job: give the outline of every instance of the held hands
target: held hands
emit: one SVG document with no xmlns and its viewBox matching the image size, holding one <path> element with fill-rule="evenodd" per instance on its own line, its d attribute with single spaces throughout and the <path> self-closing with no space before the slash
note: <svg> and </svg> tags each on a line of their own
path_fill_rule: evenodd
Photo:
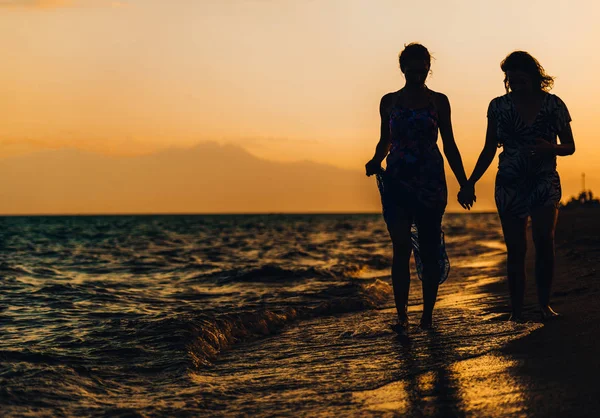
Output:
<svg viewBox="0 0 600 418">
<path fill-rule="evenodd" d="M 461 188 L 457 196 L 458 201 L 461 206 L 465 209 L 470 210 L 476 200 L 474 184 L 469 181 L 467 181 Z"/>
<path fill-rule="evenodd" d="M 547 155 L 555 155 L 556 151 L 553 144 L 541 138 L 537 138 L 534 145 L 531 145 L 526 148 L 527 152 L 530 156 L 534 156 L 538 155 L 542 156 Z"/>
<path fill-rule="evenodd" d="M 366 175 L 369 176 L 376 174 L 382 171 L 381 164 L 381 163 L 376 161 L 372 159 L 365 165 L 366 171 Z"/>
</svg>

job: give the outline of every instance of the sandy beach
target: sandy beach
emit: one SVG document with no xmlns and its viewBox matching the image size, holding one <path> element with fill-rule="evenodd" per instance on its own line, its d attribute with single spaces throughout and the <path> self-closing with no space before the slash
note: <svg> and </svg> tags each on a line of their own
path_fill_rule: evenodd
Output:
<svg viewBox="0 0 600 418">
<path fill-rule="evenodd" d="M 263 405 L 284 415 L 419 417 L 423 416 L 494 417 L 593 417 L 600 408 L 600 391 L 595 382 L 600 312 L 596 299 L 599 288 L 597 267 L 600 256 L 600 224 L 597 210 L 564 210 L 560 215 L 557 232 L 556 275 L 552 305 L 562 314 L 560 320 L 542 323 L 537 312 L 533 266 L 535 252 L 530 238 L 525 324 L 507 322 L 509 305 L 504 269 L 505 254 L 502 248 L 474 257 L 463 263 L 455 263 L 454 273 L 471 277 L 465 281 L 457 280 L 441 287 L 436 313 L 437 328 L 432 332 L 424 332 L 412 325 L 409 341 L 395 341 L 384 324 L 394 322 L 395 310 L 391 308 L 310 321 L 285 331 L 267 343 L 285 351 L 285 356 L 270 359 L 264 343 L 252 344 L 225 354 L 213 370 L 212 384 L 219 378 L 222 363 L 246 371 L 249 382 L 240 382 L 234 373 L 225 383 L 242 393 L 249 390 L 262 375 L 277 382 L 284 389 L 267 397 Z M 420 290 L 418 281 L 413 283 L 409 313 L 412 324 L 417 324 L 421 309 Z M 240 409 L 246 413 L 267 413 L 256 409 L 258 403 L 249 403 Z M 210 402 L 207 407 L 227 415 L 228 406 Z M 337 351 L 342 353 L 336 362 L 315 364 Z"/>
<path fill-rule="evenodd" d="M 600 410 L 600 388 L 597 383 L 600 309 L 598 294 L 600 290 L 600 210 L 591 208 L 560 211 L 556 236 L 556 275 L 553 288 L 552 305 L 562 316 L 557 320 L 541 323 L 537 307 L 534 267 L 535 253 L 530 231 L 528 231 L 527 282 L 525 302 L 525 324 L 521 337 L 504 342 L 499 337 L 506 329 L 496 328 L 488 341 L 496 340 L 496 349 L 461 360 L 437 363 L 435 368 L 401 382 L 391 383 L 371 393 L 371 397 L 365 404 L 366 409 L 372 408 L 387 416 L 412 416 L 585 417 L 596 416 Z M 471 310 L 480 314 L 470 320 L 508 324 L 509 308 L 508 289 L 501 262 L 498 266 L 498 278 L 482 286 L 476 286 L 470 297 L 473 301 Z M 438 339 L 449 326 L 447 309 L 457 305 L 456 298 L 450 295 L 442 295 L 438 308 Z M 469 297 L 469 289 L 461 289 L 458 297 L 463 304 Z M 415 344 L 431 344 L 434 339 L 430 336 L 419 340 Z M 473 345 L 482 344 L 477 338 L 471 336 Z M 443 355 L 444 350 L 437 350 L 437 355 Z M 400 396 L 404 391 L 408 396 Z"/>
<path fill-rule="evenodd" d="M 598 384 L 597 370 L 600 364 L 598 346 L 600 339 L 600 305 L 599 301 L 600 281 L 600 210 L 591 208 L 560 211 L 556 237 L 556 276 L 553 288 L 552 305 L 563 317 L 558 320 L 547 323 L 527 336 L 509 343 L 500 351 L 518 362 L 513 372 L 527 382 L 526 397 L 527 415 L 540 417 L 555 416 L 596 416 L 600 410 L 600 388 Z M 530 250 L 528 254 L 529 263 L 526 302 L 529 306 L 528 319 L 537 321 L 536 296 L 533 267 L 534 252 Z M 495 291 L 503 291 L 502 286 L 495 285 Z"/>
</svg>

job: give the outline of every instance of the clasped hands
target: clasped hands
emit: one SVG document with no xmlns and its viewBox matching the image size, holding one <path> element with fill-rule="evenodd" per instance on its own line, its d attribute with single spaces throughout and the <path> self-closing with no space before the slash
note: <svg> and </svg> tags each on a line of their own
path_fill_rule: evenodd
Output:
<svg viewBox="0 0 600 418">
<path fill-rule="evenodd" d="M 464 209 L 470 210 L 476 200 L 474 185 L 474 183 L 470 181 L 466 181 L 462 186 L 457 196 L 458 201 Z M 369 176 L 379 173 L 382 169 L 379 161 L 372 159 L 365 166 L 366 171 L 366 175 Z"/>
<path fill-rule="evenodd" d="M 457 196 L 458 201 L 461 206 L 465 209 L 470 210 L 476 200 L 475 190 L 474 185 L 471 181 L 467 181 L 467 182 L 463 184 Z"/>
</svg>

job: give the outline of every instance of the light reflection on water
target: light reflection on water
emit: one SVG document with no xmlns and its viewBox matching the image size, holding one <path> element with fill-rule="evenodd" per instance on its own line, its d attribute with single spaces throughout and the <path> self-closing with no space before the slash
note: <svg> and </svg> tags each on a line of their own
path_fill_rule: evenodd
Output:
<svg viewBox="0 0 600 418">
<path fill-rule="evenodd" d="M 0 248 L 0 268 L 6 277 L 0 284 L 0 379 L 0 406 L 6 416 L 22 416 L 25 412 L 70 415 L 133 416 L 158 414 L 184 416 L 254 415 L 327 416 L 378 414 L 459 414 L 463 411 L 486 411 L 497 403 L 506 411 L 522 411 L 521 383 L 510 375 L 511 362 L 495 359 L 494 351 L 510 340 L 526 335 L 540 325 L 505 323 L 481 309 L 506 303 L 503 297 L 482 293 L 481 286 L 497 279 L 504 254 L 497 217 L 493 215 L 447 216 L 445 223 L 452 269 L 450 279 L 442 286 L 435 316 L 439 329 L 428 333 L 415 329 L 421 308 L 421 286 L 417 279 L 412 282 L 409 312 L 412 325 L 410 345 L 398 341 L 389 327 L 395 316 L 389 284 L 391 246 L 379 215 L 283 217 L 128 217 L 76 219 L 26 219 L 3 226 L 5 248 Z M 218 347 L 201 344 L 199 336 L 205 330 L 224 345 Z M 491 382 L 504 379 L 508 386 L 485 387 Z"/>
<path fill-rule="evenodd" d="M 495 354 L 490 354 L 483 356 L 466 360 L 453 364 L 450 369 L 457 377 L 463 409 L 469 411 L 476 416 L 501 417 L 509 416 L 514 417 L 527 416 L 527 406 L 525 402 L 525 386 L 517 376 L 511 374 L 511 370 L 518 365 L 517 361 Z"/>
<path fill-rule="evenodd" d="M 510 370 L 517 365 L 516 361 L 494 354 L 489 354 L 453 363 L 448 366 L 425 372 L 415 377 L 393 382 L 376 389 L 353 393 L 354 399 L 361 404 L 364 409 L 372 413 L 383 412 L 383 416 L 455 416 L 516 417 L 527 416 L 527 406 L 525 402 L 524 388 L 516 377 L 510 374 Z"/>
<path fill-rule="evenodd" d="M 497 350 L 509 341 L 525 336 L 542 325 L 535 323 L 515 324 L 510 322 L 485 319 L 484 308 L 500 302 L 496 296 L 465 289 L 457 281 L 441 302 L 436 315 L 438 328 L 431 332 L 420 331 L 412 325 L 410 343 L 398 341 L 387 325 L 394 321 L 395 312 L 392 308 L 309 321 L 263 341 L 239 347 L 227 353 L 210 369 L 193 373 L 193 379 L 198 382 L 210 381 L 210 389 L 201 393 L 214 409 L 226 408 L 230 413 L 258 416 L 283 415 L 318 416 L 518 416 L 526 414 L 524 387 L 512 371 L 516 363 L 497 354 Z M 456 294 L 462 295 L 463 300 L 478 301 L 471 310 L 455 305 Z M 416 296 L 409 313 L 412 324 L 417 324 L 420 311 Z"/>
<path fill-rule="evenodd" d="M 365 409 L 369 411 L 383 411 L 394 412 L 398 414 L 406 415 L 409 411 L 410 400 L 408 394 L 408 383 L 404 381 L 396 381 L 376 389 L 353 393 L 354 399 L 362 404 Z"/>
<path fill-rule="evenodd" d="M 506 305 L 506 296 L 485 293 L 482 286 L 502 279 L 504 255 L 495 245 L 486 245 L 491 251 L 480 256 L 493 261 L 482 263 L 455 263 L 452 279 L 441 287 L 435 317 L 438 328 L 431 332 L 421 331 L 414 327 L 421 311 L 421 283 L 417 280 L 412 281 L 409 314 L 412 325 L 410 343 L 398 341 L 387 325 L 395 321 L 395 310 L 392 306 L 368 312 L 309 321 L 259 343 L 242 346 L 224 355 L 210 370 L 194 372 L 195 379 L 201 380 L 200 375 L 213 377 L 211 390 L 202 393 L 217 410 L 222 403 L 212 395 L 218 393 L 232 395 L 226 407 L 229 412 L 259 416 L 277 415 L 320 416 L 526 416 L 525 388 L 518 377 L 511 373 L 517 362 L 498 355 L 497 350 L 510 341 L 527 335 L 542 326 L 536 323 L 516 324 L 498 320 L 498 315 L 488 314 L 489 308 Z M 261 397 L 264 392 L 272 392 L 269 397 Z"/>
</svg>

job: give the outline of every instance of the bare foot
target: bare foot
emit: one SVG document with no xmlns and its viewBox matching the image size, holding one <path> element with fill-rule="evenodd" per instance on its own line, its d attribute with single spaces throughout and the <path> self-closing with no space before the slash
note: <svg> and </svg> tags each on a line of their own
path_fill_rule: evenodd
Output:
<svg viewBox="0 0 600 418">
<path fill-rule="evenodd" d="M 408 323 L 408 317 L 402 317 L 404 318 L 399 318 L 398 323 L 394 324 L 391 325 L 392 330 L 402 336 L 406 336 L 408 333 L 409 324 Z"/>
<path fill-rule="evenodd" d="M 399 335 L 404 336 L 408 334 L 408 327 L 404 327 L 402 324 L 398 323 L 397 324 L 393 324 L 391 325 L 391 329 Z"/>
<path fill-rule="evenodd" d="M 556 319 L 560 317 L 561 317 L 561 315 L 553 310 L 549 305 L 545 306 L 540 308 L 542 309 L 540 309 L 542 321 L 547 321 Z"/>
<path fill-rule="evenodd" d="M 434 328 L 433 325 L 432 318 L 430 317 L 422 317 L 420 322 L 419 327 L 424 330 L 430 330 Z"/>
<path fill-rule="evenodd" d="M 509 318 L 509 321 L 512 322 L 521 323 L 525 322 L 522 316 L 522 314 L 512 313 Z"/>
<path fill-rule="evenodd" d="M 391 326 L 392 330 L 400 336 L 403 337 L 407 337 L 408 335 L 408 317 L 400 317 L 397 324 L 392 324 Z"/>
</svg>

